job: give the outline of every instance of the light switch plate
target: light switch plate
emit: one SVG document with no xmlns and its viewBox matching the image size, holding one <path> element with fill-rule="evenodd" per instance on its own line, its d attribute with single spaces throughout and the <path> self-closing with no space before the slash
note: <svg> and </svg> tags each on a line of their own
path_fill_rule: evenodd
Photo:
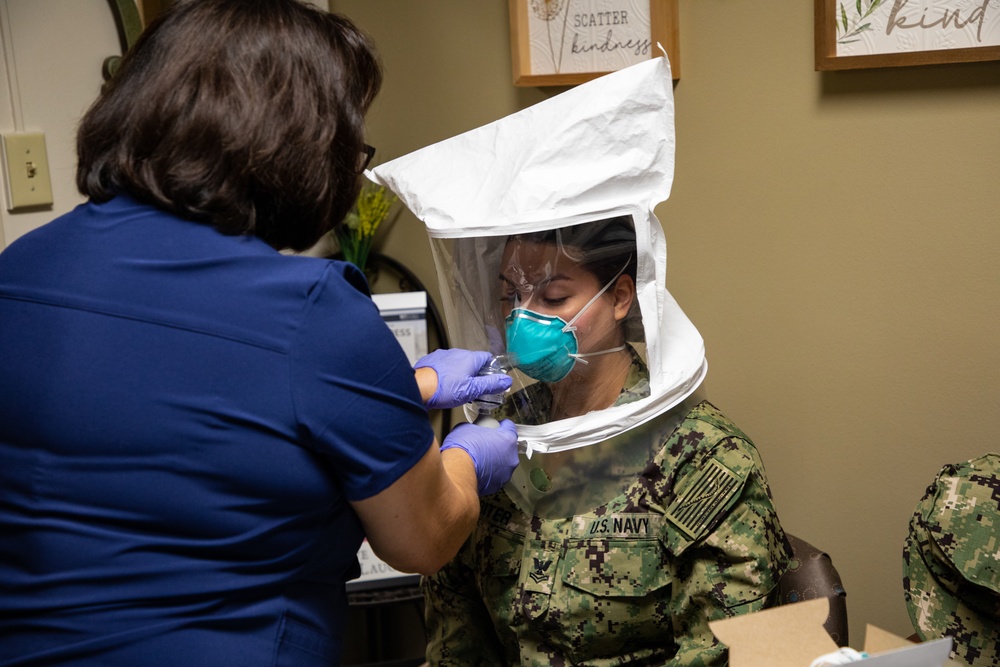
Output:
<svg viewBox="0 0 1000 667">
<path fill-rule="evenodd" d="M 44 134 L 40 132 L 22 132 L 2 135 L 2 154 L 7 210 L 12 211 L 45 206 L 53 204 L 51 184 Z"/>
</svg>

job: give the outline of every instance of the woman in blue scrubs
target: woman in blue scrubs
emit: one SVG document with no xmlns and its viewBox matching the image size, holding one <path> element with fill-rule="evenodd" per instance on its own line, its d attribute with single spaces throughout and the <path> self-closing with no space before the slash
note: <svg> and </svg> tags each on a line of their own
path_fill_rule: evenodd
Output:
<svg viewBox="0 0 1000 667">
<path fill-rule="evenodd" d="M 371 151 L 364 143 L 364 116 L 382 81 L 371 43 L 347 20 L 291 0 L 180 0 L 148 29 L 79 125 L 77 185 L 88 202 L 14 242 L 0 259 L 0 664 L 125 666 L 338 665 L 346 607 L 345 582 L 359 574 L 356 552 L 365 536 L 379 556 L 400 571 L 433 573 L 454 555 L 479 518 L 479 495 L 499 490 L 517 463 L 516 432 L 509 421 L 496 430 L 463 424 L 437 445 L 426 409 L 448 408 L 509 385 L 509 379 L 472 378 L 489 355 L 459 350 L 437 351 L 412 367 L 378 313 L 361 272 L 347 263 L 279 253 L 311 247 L 349 210 Z"/>
</svg>

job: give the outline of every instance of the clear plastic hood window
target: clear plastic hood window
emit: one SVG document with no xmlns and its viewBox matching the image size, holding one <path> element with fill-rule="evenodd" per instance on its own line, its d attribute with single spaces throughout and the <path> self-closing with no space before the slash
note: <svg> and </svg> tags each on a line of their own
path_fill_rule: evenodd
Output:
<svg viewBox="0 0 1000 667">
<path fill-rule="evenodd" d="M 520 425 L 541 425 L 649 397 L 650 390 L 644 331 L 636 287 L 637 252 L 635 226 L 630 214 L 540 231 L 464 239 L 432 240 L 439 266 L 451 274 L 446 282 L 453 286 L 450 315 L 464 323 L 463 344 L 491 351 L 515 379 L 514 388 L 494 416 L 511 419 Z"/>
</svg>

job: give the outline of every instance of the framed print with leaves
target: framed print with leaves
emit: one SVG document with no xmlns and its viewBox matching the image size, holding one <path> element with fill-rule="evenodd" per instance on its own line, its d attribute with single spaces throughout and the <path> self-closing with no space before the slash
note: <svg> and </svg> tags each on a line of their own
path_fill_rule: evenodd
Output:
<svg viewBox="0 0 1000 667">
<path fill-rule="evenodd" d="M 815 70 L 837 70 L 1000 60 L 1000 0 L 815 0 Z"/>
<path fill-rule="evenodd" d="M 680 78 L 678 31 L 678 0 L 508 0 L 509 6 L 513 77 L 515 86 L 575 85 L 662 54 L 658 44 L 667 51 L 674 80 Z"/>
</svg>

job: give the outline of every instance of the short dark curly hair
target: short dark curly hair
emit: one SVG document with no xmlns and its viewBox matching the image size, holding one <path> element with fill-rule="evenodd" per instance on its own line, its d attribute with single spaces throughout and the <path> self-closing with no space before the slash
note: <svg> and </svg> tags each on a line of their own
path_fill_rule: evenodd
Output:
<svg viewBox="0 0 1000 667">
<path fill-rule="evenodd" d="M 359 193 L 358 157 L 364 147 L 364 116 L 382 85 L 382 70 L 373 44 L 350 20 L 292 0 L 178 0 L 149 26 L 123 60 L 123 65 L 82 119 L 77 133 L 77 188 L 98 203 L 123 193 L 191 220 L 209 223 L 224 233 L 255 235 L 277 249 L 306 250 L 342 221 Z"/>
</svg>

